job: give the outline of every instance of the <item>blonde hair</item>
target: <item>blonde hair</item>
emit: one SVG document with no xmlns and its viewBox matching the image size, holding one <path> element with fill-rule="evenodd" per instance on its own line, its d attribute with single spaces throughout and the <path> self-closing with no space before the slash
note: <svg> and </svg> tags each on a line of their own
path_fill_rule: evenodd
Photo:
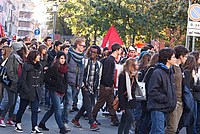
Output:
<svg viewBox="0 0 200 134">
<path fill-rule="evenodd" d="M 124 71 L 128 72 L 129 76 L 132 77 L 132 73 L 131 75 L 132 71 L 131 73 L 130 69 L 133 65 L 135 69 L 136 64 L 135 66 L 135 64 L 137 61 L 138 60 L 131 57 L 127 59 L 123 67 L 123 71 L 126 72 Z"/>
</svg>

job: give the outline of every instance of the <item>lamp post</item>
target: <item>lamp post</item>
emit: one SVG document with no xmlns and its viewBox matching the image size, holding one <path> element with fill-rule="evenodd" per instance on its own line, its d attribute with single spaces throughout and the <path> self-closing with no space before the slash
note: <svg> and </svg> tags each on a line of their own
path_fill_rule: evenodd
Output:
<svg viewBox="0 0 200 134">
<path fill-rule="evenodd" d="M 54 13 L 53 22 L 53 42 L 55 39 L 55 35 L 56 25 L 56 21 L 57 15 L 58 5 L 56 1 L 53 6 L 53 15 Z"/>
</svg>

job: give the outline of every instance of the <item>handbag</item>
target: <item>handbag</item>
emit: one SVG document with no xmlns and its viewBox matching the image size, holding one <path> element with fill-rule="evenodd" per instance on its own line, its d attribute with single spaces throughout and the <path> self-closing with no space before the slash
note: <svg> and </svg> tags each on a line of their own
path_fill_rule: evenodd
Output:
<svg viewBox="0 0 200 134">
<path fill-rule="evenodd" d="M 117 94 L 113 102 L 113 108 L 116 112 L 119 108 L 119 98 Z"/>
<path fill-rule="evenodd" d="M 8 58 L 4 60 L 4 61 L 0 66 L 0 82 L 1 82 L 7 86 L 10 87 L 11 85 L 11 80 L 8 78 L 7 73 L 7 67 L 5 65 L 7 62 Z"/>
<path fill-rule="evenodd" d="M 135 96 L 137 101 L 141 101 L 146 100 L 146 95 L 145 82 L 138 82 L 136 83 Z"/>
</svg>

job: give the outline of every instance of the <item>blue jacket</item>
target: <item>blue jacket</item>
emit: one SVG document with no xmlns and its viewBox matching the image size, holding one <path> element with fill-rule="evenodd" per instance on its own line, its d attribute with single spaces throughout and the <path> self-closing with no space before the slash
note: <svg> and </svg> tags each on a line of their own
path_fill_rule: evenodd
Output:
<svg viewBox="0 0 200 134">
<path fill-rule="evenodd" d="M 176 105 L 176 98 L 174 82 L 174 78 L 171 67 L 169 70 L 164 64 L 161 63 L 159 63 L 155 65 L 155 69 L 153 72 L 149 81 L 150 84 L 148 86 L 148 94 L 147 109 L 151 111 L 158 111 L 166 113 L 170 113 L 171 112 L 175 109 Z"/>
</svg>

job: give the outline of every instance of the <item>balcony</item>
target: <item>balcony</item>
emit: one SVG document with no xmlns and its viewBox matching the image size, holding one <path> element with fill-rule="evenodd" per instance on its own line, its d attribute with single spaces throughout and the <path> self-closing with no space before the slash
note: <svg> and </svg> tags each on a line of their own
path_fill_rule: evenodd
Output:
<svg viewBox="0 0 200 134">
<path fill-rule="evenodd" d="M 33 29 L 29 27 L 18 27 L 18 29 L 16 30 L 21 31 L 28 31 L 33 32 Z"/>
<path fill-rule="evenodd" d="M 23 12 L 34 13 L 34 11 L 30 9 L 28 9 L 22 8 L 24 9 L 19 9 L 20 12 Z"/>
<path fill-rule="evenodd" d="M 20 21 L 31 22 L 35 21 L 31 18 L 27 18 L 19 17 L 18 20 Z"/>
</svg>

